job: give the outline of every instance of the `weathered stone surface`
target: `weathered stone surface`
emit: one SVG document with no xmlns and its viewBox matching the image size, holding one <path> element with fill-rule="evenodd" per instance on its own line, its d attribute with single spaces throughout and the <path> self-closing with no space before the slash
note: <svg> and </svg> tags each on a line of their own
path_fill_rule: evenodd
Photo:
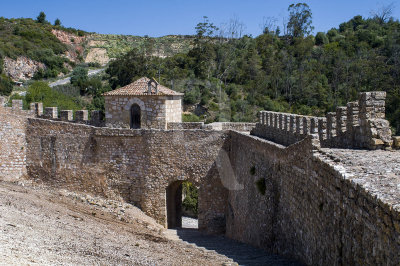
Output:
<svg viewBox="0 0 400 266">
<path fill-rule="evenodd" d="M 391 147 L 393 143 L 391 136 L 391 132 L 389 123 L 385 118 L 385 92 L 370 92 L 360 93 L 359 102 L 349 102 L 346 107 L 338 107 L 336 112 L 327 113 L 326 118 L 316 117 L 305 117 L 298 115 L 285 114 L 289 117 L 289 125 L 288 130 L 279 126 L 275 123 L 267 123 L 268 119 L 259 120 L 251 134 L 277 142 L 284 145 L 290 145 L 302 140 L 305 136 L 315 134 L 316 126 L 316 121 L 318 121 L 318 134 L 320 143 L 322 147 L 342 148 L 384 149 Z M 286 115 L 267 111 L 262 111 L 263 117 L 270 117 L 274 116 L 283 117 Z"/>
<path fill-rule="evenodd" d="M 131 120 L 131 108 L 133 104 L 139 105 L 141 112 L 141 128 L 146 128 L 167 129 L 167 123 L 182 123 L 182 113 L 181 96 L 161 96 L 157 95 L 147 96 L 141 96 L 108 96 L 105 96 L 106 124 L 107 126 L 117 128 L 130 128 Z"/>
<path fill-rule="evenodd" d="M 400 264 L 400 229 L 400 170 L 398 165 L 400 152 L 380 150 L 375 151 L 327 148 L 319 136 L 326 136 L 326 118 L 318 118 L 319 130 L 317 135 L 308 130 L 308 119 L 302 116 L 288 115 L 288 129 L 284 125 L 284 115 L 280 117 L 278 113 L 263 113 L 265 124 L 258 124 L 253 131 L 284 145 L 236 131 L 222 129 L 236 126 L 229 124 L 218 124 L 218 130 L 193 129 L 178 129 L 170 130 L 148 129 L 134 130 L 118 128 L 103 128 L 68 122 L 34 118 L 35 111 L 23 111 L 17 102 L 14 108 L 0 107 L 0 179 L 15 179 L 23 176 L 55 186 L 133 203 L 165 226 L 167 219 L 167 188 L 184 180 L 190 181 L 199 187 L 199 229 L 212 233 L 223 233 L 232 238 L 281 254 L 295 258 L 307 264 L 332 264 L 351 265 L 356 264 L 379 265 Z M 387 124 L 379 118 L 360 119 L 361 123 L 350 130 L 356 133 L 358 129 L 365 133 L 354 137 L 354 141 L 366 142 L 377 140 L 369 147 L 387 145 L 384 139 L 371 136 L 382 136 Z M 362 97 L 370 99 L 384 96 L 371 94 Z M 340 139 L 330 139 L 332 145 L 340 145 Z M 349 146 L 347 135 L 350 128 L 346 127 L 345 142 Z"/>
<path fill-rule="evenodd" d="M 18 57 L 16 60 L 6 57 L 4 59 L 4 72 L 9 76 L 15 81 L 24 80 L 28 80 L 32 78 L 36 72 L 40 69 L 45 69 L 46 67 L 44 64 L 30 59 L 26 57 Z"/>
<path fill-rule="evenodd" d="M 394 148 L 398 149 L 399 147 L 400 149 L 400 136 L 393 136 L 392 139 L 393 140 L 393 144 Z"/>
</svg>

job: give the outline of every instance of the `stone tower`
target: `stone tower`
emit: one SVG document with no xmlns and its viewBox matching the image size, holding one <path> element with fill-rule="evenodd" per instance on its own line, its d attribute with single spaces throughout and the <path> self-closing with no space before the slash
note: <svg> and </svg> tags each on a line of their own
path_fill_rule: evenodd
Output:
<svg viewBox="0 0 400 266">
<path fill-rule="evenodd" d="M 182 122 L 182 101 L 183 93 L 179 93 L 159 84 L 156 80 L 143 77 L 134 82 L 121 88 L 108 92 L 103 94 L 105 99 L 105 110 L 106 126 L 111 127 L 139 129 L 140 128 L 145 128 L 166 129 L 169 122 Z"/>
</svg>

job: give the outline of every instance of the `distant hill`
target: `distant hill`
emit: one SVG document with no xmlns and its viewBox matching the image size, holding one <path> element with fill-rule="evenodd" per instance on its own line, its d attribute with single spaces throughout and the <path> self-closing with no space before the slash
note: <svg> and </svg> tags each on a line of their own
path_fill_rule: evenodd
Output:
<svg viewBox="0 0 400 266">
<path fill-rule="evenodd" d="M 152 37 L 145 37 L 126 35 L 98 34 L 88 34 L 85 49 L 85 62 L 98 62 L 102 64 L 110 62 L 109 60 L 127 52 L 133 48 L 136 48 L 140 51 L 144 52 L 148 55 L 160 57 L 165 57 L 172 56 L 179 53 L 187 53 L 192 47 L 194 37 L 190 36 L 170 35 L 156 38 Z"/>
<path fill-rule="evenodd" d="M 194 37 L 190 36 L 177 36 L 173 35 L 156 38 L 147 37 L 90 33 L 75 29 L 58 26 L 54 26 L 47 22 L 41 23 L 29 18 L 9 19 L 0 17 L 0 74 L 3 73 L 15 81 L 22 80 L 49 78 L 66 75 L 78 64 L 83 63 L 98 63 L 102 65 L 106 64 L 112 59 L 134 48 L 149 55 L 161 57 L 166 57 L 174 55 L 178 53 L 185 53 L 189 51 Z"/>
</svg>

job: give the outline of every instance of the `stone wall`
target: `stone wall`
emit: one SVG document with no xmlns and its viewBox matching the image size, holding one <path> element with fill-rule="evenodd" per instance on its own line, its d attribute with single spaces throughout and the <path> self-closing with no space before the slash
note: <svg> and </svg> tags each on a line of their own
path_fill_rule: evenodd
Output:
<svg viewBox="0 0 400 266">
<path fill-rule="evenodd" d="M 172 123 L 168 123 L 167 127 L 169 128 L 167 129 L 202 129 L 204 126 L 204 122 L 188 122 L 178 123 L 170 122 Z"/>
<path fill-rule="evenodd" d="M 140 129 L 140 130 L 100 128 L 79 124 L 35 118 L 28 120 L 27 131 L 27 166 L 29 177 L 54 186 L 101 195 L 107 197 L 119 199 L 133 203 L 162 224 L 166 226 L 166 189 L 172 182 L 187 180 L 199 185 L 199 227 L 209 232 L 223 232 L 227 192 L 222 185 L 215 163 L 217 157 L 227 138 L 227 132 L 196 130 L 177 130 L 169 131 Z"/>
<path fill-rule="evenodd" d="M 383 194 L 379 199 L 365 188 L 357 184 L 353 178 L 320 151 L 318 145 L 312 144 L 314 140 L 310 137 L 288 147 L 258 138 L 231 131 L 230 158 L 234 174 L 243 190 L 229 190 L 226 232 L 228 237 L 264 248 L 270 251 L 295 258 L 309 265 L 398 265 L 400 261 L 400 213 L 394 210 L 392 204 L 400 203 L 399 198 L 383 202 L 387 195 Z M 264 196 L 259 190 L 256 183 L 265 188 Z M 385 190 L 378 185 L 378 191 Z"/>
<path fill-rule="evenodd" d="M 105 113 L 106 124 L 108 127 L 121 128 L 130 128 L 131 110 L 131 106 L 134 104 L 139 104 L 141 111 L 141 128 L 167 129 L 167 122 L 181 122 L 182 120 L 181 114 L 182 110 L 181 103 L 181 96 L 160 96 L 156 95 L 148 96 L 113 96 L 109 95 L 105 97 Z"/>
<path fill-rule="evenodd" d="M 345 132 L 360 130 L 370 139 L 384 135 L 385 124 L 382 120 L 382 106 L 374 105 L 374 96 L 369 97 L 363 108 L 354 108 L 351 112 L 341 109 L 337 113 L 329 115 L 319 130 L 313 117 L 289 116 L 265 112 L 255 130 L 270 134 L 285 146 L 245 133 L 221 130 L 232 127 L 233 123 L 218 123 L 212 130 L 198 129 L 170 130 L 142 129 L 138 130 L 95 127 L 88 125 L 87 111 L 77 111 L 74 122 L 70 122 L 72 111 L 64 110 L 59 118 L 57 110 L 51 107 L 43 111 L 40 103 L 31 103 L 31 111 L 22 111 L 22 101 L 14 101 L 12 109 L 3 107 L 5 98 L 0 98 L 0 179 L 19 178 L 23 176 L 57 187 L 100 195 L 133 203 L 162 224 L 166 226 L 166 188 L 173 183 L 187 180 L 199 186 L 199 228 L 211 233 L 222 233 L 226 231 L 227 236 L 277 253 L 295 258 L 307 264 L 377 264 L 400 265 L 400 195 L 398 191 L 399 175 L 398 165 L 399 151 L 382 151 L 381 158 L 375 150 L 370 160 L 383 164 L 381 174 L 376 174 L 367 166 L 371 163 L 362 151 L 353 150 L 354 156 L 347 165 L 343 166 L 334 154 L 336 149 L 324 149 L 320 147 L 329 139 L 327 135 L 344 136 L 344 144 L 351 140 Z M 394 165 L 390 168 L 382 159 L 391 157 Z M 244 129 L 249 125 L 243 124 L 235 128 Z M 368 116 L 361 115 L 355 111 L 365 112 Z M 355 158 L 364 162 L 357 165 Z"/>
<path fill-rule="evenodd" d="M 180 96 L 168 96 L 168 101 L 167 99 L 165 103 L 166 109 L 166 123 L 174 122 L 177 123 L 182 122 L 182 97 Z"/>
<path fill-rule="evenodd" d="M 216 122 L 208 124 L 204 124 L 204 122 L 185 122 L 183 123 L 168 123 L 168 129 L 195 129 L 216 130 L 220 131 L 222 130 L 226 131 L 227 130 L 232 130 L 244 132 L 250 132 L 256 125 L 256 123 L 233 122 Z"/>
<path fill-rule="evenodd" d="M 5 180 L 16 180 L 26 175 L 26 147 L 25 132 L 27 117 L 33 117 L 33 112 L 22 110 L 22 100 L 13 100 L 12 107 L 5 107 L 5 98 L 0 97 L 0 179 Z"/>
<path fill-rule="evenodd" d="M 393 144 L 389 122 L 385 118 L 385 101 L 386 93 L 377 91 L 360 93 L 358 102 L 349 102 L 346 107 L 337 107 L 336 112 L 329 113 L 324 117 L 314 117 L 283 113 L 264 111 L 260 112 L 259 117 L 259 121 L 251 134 L 268 139 L 287 146 L 297 142 L 309 135 L 317 134 L 322 147 L 379 149 L 386 148 L 390 148 Z"/>
<path fill-rule="evenodd" d="M 250 132 L 256 125 L 255 123 L 237 122 L 216 122 L 212 123 L 204 125 L 205 130 L 206 129 L 213 130 L 233 130 L 237 131 Z"/>
</svg>

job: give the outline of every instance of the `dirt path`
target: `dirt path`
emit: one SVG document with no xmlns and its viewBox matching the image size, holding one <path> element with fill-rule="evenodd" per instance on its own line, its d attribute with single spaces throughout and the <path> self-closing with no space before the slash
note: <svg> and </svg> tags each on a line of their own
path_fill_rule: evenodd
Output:
<svg viewBox="0 0 400 266">
<path fill-rule="evenodd" d="M 171 240 L 164 236 L 164 229 L 132 205 L 68 192 L 36 187 L 27 184 L 23 186 L 0 181 L 0 264 L 13 265 L 57 264 L 80 265 L 207 265 L 232 265 L 232 259 L 212 251 L 198 248 L 179 240 Z"/>
</svg>

